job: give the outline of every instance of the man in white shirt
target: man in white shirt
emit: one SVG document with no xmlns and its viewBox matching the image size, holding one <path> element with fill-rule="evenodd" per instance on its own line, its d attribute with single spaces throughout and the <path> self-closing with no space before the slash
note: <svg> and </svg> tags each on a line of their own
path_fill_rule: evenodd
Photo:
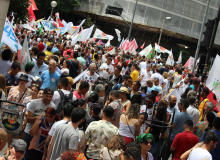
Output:
<svg viewBox="0 0 220 160">
<path fill-rule="evenodd" d="M 162 89 L 166 83 L 164 82 L 164 78 L 163 77 L 160 73 L 160 69 L 158 68 L 156 68 L 156 73 L 152 74 L 151 78 L 149 79 L 154 80 L 156 78 L 160 79 L 159 80 L 159 85 L 162 85 Z"/>
<path fill-rule="evenodd" d="M 170 95 L 172 96 L 169 96 L 168 102 L 169 104 L 167 108 L 167 112 L 171 115 L 170 122 L 172 121 L 172 117 L 175 109 L 175 114 L 180 113 L 180 111 L 178 107 L 177 108 L 176 103 L 177 99 L 175 95 Z"/>
<path fill-rule="evenodd" d="M 139 66 L 141 70 L 141 75 L 143 75 L 146 71 L 147 66 L 147 62 L 143 61 L 139 63 Z"/>
<path fill-rule="evenodd" d="M 211 131 L 207 131 L 204 136 L 204 143 L 201 147 L 193 149 L 190 153 L 188 159 L 186 160 L 212 160 L 212 154 L 211 156 L 210 151 L 213 151 L 216 147 L 216 146 L 218 143 L 219 139 L 214 131 L 210 130 Z"/>
<path fill-rule="evenodd" d="M 147 65 L 147 69 L 146 69 L 141 72 L 141 76 L 140 76 L 139 80 L 141 80 L 141 84 L 142 86 L 147 85 L 147 79 L 148 81 L 153 73 L 151 69 L 151 65 Z"/>
<path fill-rule="evenodd" d="M 108 58 L 105 64 L 104 62 L 100 67 L 100 74 L 99 72 L 100 77 L 104 79 L 105 81 L 110 75 L 111 74 L 112 74 L 114 70 L 114 68 L 111 64 L 112 60 L 111 58 Z"/>
<path fill-rule="evenodd" d="M 200 113 L 198 109 L 194 106 L 196 101 L 196 97 L 194 96 L 190 96 L 188 97 L 189 103 L 189 107 L 187 109 L 187 113 L 192 116 L 193 120 L 193 128 L 199 120 L 200 116 Z"/>
<path fill-rule="evenodd" d="M 189 87 L 189 77 L 186 77 L 178 83 L 175 87 L 176 89 L 177 87 L 177 90 L 180 96 L 184 93 L 187 87 Z"/>
<path fill-rule="evenodd" d="M 89 84 L 93 84 L 97 81 L 99 76 L 96 72 L 96 64 L 95 63 L 91 63 L 90 66 L 90 70 L 88 71 L 82 76 L 81 81 L 85 81 L 89 83 Z"/>
</svg>

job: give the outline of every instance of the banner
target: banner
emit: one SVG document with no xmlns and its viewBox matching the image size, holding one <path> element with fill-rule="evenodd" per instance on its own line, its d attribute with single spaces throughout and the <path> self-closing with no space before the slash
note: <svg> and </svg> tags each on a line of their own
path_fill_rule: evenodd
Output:
<svg viewBox="0 0 220 160">
<path fill-rule="evenodd" d="M 96 29 L 96 30 L 93 36 L 93 38 L 104 39 L 108 39 L 112 40 L 114 37 L 110 35 L 108 35 L 103 32 L 97 28 Z"/>
<path fill-rule="evenodd" d="M 110 40 L 108 40 L 108 42 L 104 45 L 107 47 L 111 46 L 110 45 Z"/>
<path fill-rule="evenodd" d="M 168 53 L 170 51 L 160 46 L 156 43 L 155 44 L 155 51 L 161 53 Z"/>
<path fill-rule="evenodd" d="M 80 78 L 81 80 L 81 77 L 89 70 L 87 69 L 84 71 L 76 77 L 74 79 L 74 85 Z"/>
<path fill-rule="evenodd" d="M 57 23 L 53 21 L 50 21 L 50 24 L 49 31 L 58 30 L 59 30 L 59 27 Z"/>
<path fill-rule="evenodd" d="M 72 35 L 76 35 L 79 31 L 79 30 L 84 23 L 86 19 L 82 20 L 82 21 L 79 26 L 71 26 L 71 27 L 70 29 L 68 25 L 68 30 Z M 70 24 L 73 22 L 69 22 Z"/>
<path fill-rule="evenodd" d="M 62 35 L 66 33 L 67 31 L 66 27 L 67 25 L 66 21 L 64 20 L 62 20 L 62 25 L 63 23 L 64 27 L 61 27 L 60 30 L 60 34 Z"/>
<path fill-rule="evenodd" d="M 92 27 L 82 30 L 81 32 L 77 37 L 77 41 L 81 41 L 84 42 L 89 38 L 90 38 L 92 32 L 94 27 L 94 25 L 90 26 Z"/>
<path fill-rule="evenodd" d="M 27 35 L 26 34 L 25 38 L 21 52 L 18 54 L 18 58 L 21 68 L 22 71 L 24 71 L 26 63 L 29 62 L 31 62 L 29 51 L 28 43 L 27 39 Z"/>
<path fill-rule="evenodd" d="M 174 60 L 172 50 L 171 48 L 171 51 L 168 53 L 169 55 L 167 59 L 166 64 L 173 66 L 174 64 Z"/>
<path fill-rule="evenodd" d="M 220 61 L 220 56 L 217 54 L 211 69 L 209 73 L 209 75 L 206 81 L 206 85 L 210 90 L 214 89 L 213 92 L 217 95 L 215 96 L 219 95 L 219 87 L 218 83 L 220 82 L 220 71 L 219 67 Z M 217 87 L 216 88 L 216 89 L 213 88 Z M 220 99 L 220 96 L 219 97 Z"/>
<path fill-rule="evenodd" d="M 147 57 L 145 56 L 149 56 L 148 55 L 152 49 L 152 45 L 150 44 L 140 52 L 139 51 L 139 55 Z"/>
<path fill-rule="evenodd" d="M 49 31 L 50 25 L 50 21 L 44 20 L 41 21 L 41 22 L 43 25 L 45 30 L 48 31 Z"/>
<path fill-rule="evenodd" d="M 184 67 L 187 67 L 191 69 L 193 68 L 195 58 L 194 58 L 190 56 L 190 57 L 185 64 Z"/>
<path fill-rule="evenodd" d="M 182 63 L 182 51 L 180 51 L 180 54 L 178 60 L 179 63 Z"/>
<path fill-rule="evenodd" d="M 115 29 L 116 33 L 118 37 L 118 40 L 120 43 L 121 39 L 121 34 L 120 36 L 121 32 L 117 29 Z"/>
<path fill-rule="evenodd" d="M 2 42 L 9 46 L 13 51 L 17 52 L 17 51 L 22 49 L 22 48 L 17 37 L 16 36 L 12 28 L 9 20 L 8 19 L 7 17 L 5 23 L 2 36 L 1 41 Z"/>
<path fill-rule="evenodd" d="M 110 51 L 108 52 L 110 55 L 114 55 L 115 53 L 115 47 Z"/>
<path fill-rule="evenodd" d="M 132 52 L 133 52 L 134 49 L 135 51 L 138 47 L 137 43 L 135 39 L 135 37 L 130 44 L 130 46 L 129 51 Z"/>
<path fill-rule="evenodd" d="M 25 24 L 23 25 L 22 26 L 22 27 L 28 29 L 32 31 L 37 31 L 31 27 L 30 24 Z"/>
</svg>

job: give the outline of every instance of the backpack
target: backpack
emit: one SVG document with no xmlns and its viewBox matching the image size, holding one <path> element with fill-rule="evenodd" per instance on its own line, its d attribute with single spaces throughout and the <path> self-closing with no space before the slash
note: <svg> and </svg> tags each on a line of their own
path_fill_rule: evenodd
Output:
<svg viewBox="0 0 220 160">
<path fill-rule="evenodd" d="M 64 93 L 60 90 L 58 90 L 58 91 L 60 95 L 60 101 L 56 111 L 57 113 L 58 114 L 59 114 L 61 118 L 63 118 L 62 111 L 63 107 L 68 103 L 72 101 L 73 93 L 74 92 L 70 92 L 70 94 L 68 95 L 64 95 Z"/>
</svg>

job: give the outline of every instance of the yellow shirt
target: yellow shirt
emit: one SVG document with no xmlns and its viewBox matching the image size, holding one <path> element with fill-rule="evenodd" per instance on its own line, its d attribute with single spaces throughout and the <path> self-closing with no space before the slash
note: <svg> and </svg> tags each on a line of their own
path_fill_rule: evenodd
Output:
<svg viewBox="0 0 220 160">
<path fill-rule="evenodd" d="M 93 56 L 93 60 L 95 60 L 94 55 L 98 54 L 96 53 L 94 53 Z"/>
<path fill-rule="evenodd" d="M 46 44 L 48 47 L 50 44 L 49 40 Z"/>
<path fill-rule="evenodd" d="M 45 59 L 47 62 L 49 55 L 53 54 L 51 52 L 46 50 L 45 52 L 44 52 L 46 56 L 45 55 Z"/>
<path fill-rule="evenodd" d="M 133 82 L 138 80 L 139 72 L 135 70 L 135 71 L 132 72 L 131 75 L 130 75 L 133 81 Z"/>
</svg>

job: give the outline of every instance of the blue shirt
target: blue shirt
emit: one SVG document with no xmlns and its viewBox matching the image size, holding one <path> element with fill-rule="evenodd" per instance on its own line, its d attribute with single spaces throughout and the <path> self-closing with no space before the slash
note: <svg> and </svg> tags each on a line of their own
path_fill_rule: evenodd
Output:
<svg viewBox="0 0 220 160">
<path fill-rule="evenodd" d="M 190 88 L 192 88 L 192 90 L 195 90 L 195 87 L 192 85 L 190 85 Z"/>
<path fill-rule="evenodd" d="M 184 131 L 184 127 L 183 127 L 186 120 L 192 120 L 193 122 L 192 116 L 185 112 L 182 112 L 175 114 L 173 124 L 176 124 L 176 126 L 172 132 L 171 133 L 170 139 L 173 141 L 175 137 L 178 133 L 182 133 Z"/>
<path fill-rule="evenodd" d="M 30 73 L 31 75 L 35 77 L 36 76 L 40 77 L 43 71 L 44 72 L 46 70 L 48 70 L 48 64 L 47 66 L 44 62 L 40 67 L 41 68 L 38 68 L 37 63 L 36 61 L 35 65 Z"/>
<path fill-rule="evenodd" d="M 17 75 L 13 76 L 9 75 L 8 72 L 4 74 L 4 75 L 6 79 L 6 86 L 17 86 L 19 83 L 18 76 Z"/>
<path fill-rule="evenodd" d="M 217 144 L 215 149 L 212 151 L 210 151 L 210 153 L 212 156 L 213 160 L 219 160 L 220 158 L 220 142 L 217 143 L 219 144 Z M 220 132 L 213 129 L 212 130 L 217 134 L 217 136 L 220 140 Z M 200 140 L 200 141 L 204 141 L 204 136 L 205 132 L 204 132 Z"/>
<path fill-rule="evenodd" d="M 56 47 L 53 47 L 52 51 L 51 49 L 51 53 L 53 53 L 57 51 L 58 51 L 60 50 Z"/>
<path fill-rule="evenodd" d="M 57 85 L 59 84 L 60 74 L 56 72 L 55 71 L 52 75 L 48 70 L 46 71 L 45 71 L 41 74 L 40 78 L 42 79 L 42 84 L 41 88 L 44 89 L 48 87 L 51 87 L 55 92 L 57 89 Z"/>
<path fill-rule="evenodd" d="M 120 88 L 124 85 L 121 83 L 116 85 L 111 89 L 114 90 L 120 90 Z M 130 88 L 127 87 L 129 91 L 130 94 L 131 92 Z"/>
</svg>

